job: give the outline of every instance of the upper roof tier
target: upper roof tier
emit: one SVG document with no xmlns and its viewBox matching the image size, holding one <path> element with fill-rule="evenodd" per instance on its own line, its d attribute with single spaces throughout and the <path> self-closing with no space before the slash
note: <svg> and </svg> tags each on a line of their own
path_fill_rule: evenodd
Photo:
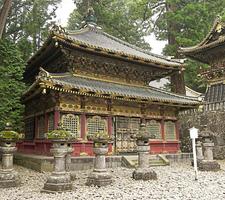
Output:
<svg viewBox="0 0 225 200">
<path fill-rule="evenodd" d="M 28 61 L 28 66 L 27 70 L 32 66 L 36 66 L 38 70 L 41 65 L 41 60 L 46 59 L 50 60 L 50 56 L 47 56 L 47 54 L 51 55 L 51 58 L 54 53 L 49 53 L 59 45 L 61 49 L 67 47 L 89 52 L 104 56 L 107 56 L 112 58 L 125 60 L 129 62 L 133 62 L 148 65 L 152 67 L 167 69 L 171 69 L 180 70 L 184 66 L 183 60 L 176 59 L 172 59 L 169 57 L 154 54 L 148 51 L 135 46 L 128 43 L 110 35 L 104 32 L 101 28 L 94 24 L 86 24 L 82 29 L 75 31 L 66 31 L 60 27 L 56 26 L 52 29 L 51 33 L 48 38 L 43 45 Z"/>
<path fill-rule="evenodd" d="M 177 60 L 173 60 L 164 56 L 157 55 L 152 53 L 148 51 L 135 46 L 128 43 L 110 35 L 106 33 L 99 27 L 95 26 L 88 25 L 82 29 L 77 31 L 70 31 L 67 37 L 73 42 L 78 43 L 82 43 L 88 46 L 108 52 L 113 52 L 116 54 L 127 56 L 131 58 L 136 59 L 144 60 L 157 64 L 168 66 L 172 66 L 176 67 L 180 66 L 184 62 Z"/>
<path fill-rule="evenodd" d="M 201 42 L 195 46 L 183 48 L 180 48 L 179 52 L 189 57 L 199 61 L 207 64 L 211 64 L 214 60 L 215 59 L 217 59 L 221 52 L 223 54 L 225 42 L 225 24 L 221 21 L 220 17 L 217 17 L 210 31 L 206 37 L 204 38 L 202 42 Z M 220 47 L 224 46 L 223 47 L 223 48 Z"/>
</svg>

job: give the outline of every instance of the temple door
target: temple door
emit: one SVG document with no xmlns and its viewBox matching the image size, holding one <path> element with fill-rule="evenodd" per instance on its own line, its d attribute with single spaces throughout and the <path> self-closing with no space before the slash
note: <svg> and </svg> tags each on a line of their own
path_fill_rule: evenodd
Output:
<svg viewBox="0 0 225 200">
<path fill-rule="evenodd" d="M 115 120 L 115 126 L 114 124 L 115 132 L 115 149 L 116 153 L 128 153 L 135 152 L 136 150 L 136 145 L 135 141 L 132 137 L 132 133 L 133 134 L 137 132 L 140 125 L 140 119 L 138 118 L 120 117 L 116 117 Z"/>
</svg>

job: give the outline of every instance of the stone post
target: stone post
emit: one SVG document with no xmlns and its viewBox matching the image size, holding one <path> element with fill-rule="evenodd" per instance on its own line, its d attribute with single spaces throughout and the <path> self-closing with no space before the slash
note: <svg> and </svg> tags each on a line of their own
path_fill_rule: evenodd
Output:
<svg viewBox="0 0 225 200">
<path fill-rule="evenodd" d="M 213 135 L 213 133 L 212 132 L 208 130 L 205 130 L 201 132 L 202 137 L 202 141 L 203 151 L 204 159 L 199 162 L 199 170 L 202 171 L 218 171 L 220 170 L 220 166 L 217 161 L 216 162 L 213 158 L 213 150 L 214 144 L 212 139 Z"/>
<path fill-rule="evenodd" d="M 95 185 L 101 187 L 99 186 L 104 186 L 108 185 L 112 183 L 112 179 L 111 175 L 107 172 L 106 167 L 106 157 L 105 157 L 108 152 L 108 143 L 107 141 L 103 142 L 99 141 L 100 142 L 94 142 L 94 146 L 93 150 L 95 154 L 94 170 L 93 171 L 89 176 L 87 180 L 86 185 Z"/>
<path fill-rule="evenodd" d="M 149 156 L 150 148 L 149 143 L 147 138 L 140 138 L 135 142 L 137 143 L 138 157 L 138 165 L 137 169 L 135 169 L 132 175 L 133 179 L 138 180 L 155 180 L 157 179 L 157 175 L 154 171 L 149 168 Z"/>
<path fill-rule="evenodd" d="M 132 175 L 132 178 L 136 180 L 155 180 L 157 179 L 157 175 L 154 171 L 149 168 L 149 153 L 150 151 L 149 140 L 152 136 L 153 137 L 147 130 L 146 128 L 146 124 L 142 123 L 140 126 L 138 133 L 133 137 L 137 140 L 136 141 L 138 154 L 138 165 L 137 169 L 135 169 Z"/>
<path fill-rule="evenodd" d="M 198 140 L 196 144 L 197 161 L 198 160 L 199 161 L 204 159 L 203 155 L 202 142 Z"/>
<path fill-rule="evenodd" d="M 15 187 L 19 185 L 20 181 L 17 172 L 14 171 L 13 166 L 13 154 L 16 150 L 16 143 L 14 142 L 1 142 L 0 151 L 2 154 L 2 168 L 0 171 L 0 187 L 2 188 Z"/>
<path fill-rule="evenodd" d="M 10 123 L 7 123 L 5 129 L 5 130 L 0 132 L 0 151 L 2 155 L 2 167 L 0 170 L 0 188 L 16 187 L 17 186 L 20 184 L 20 180 L 18 175 L 17 172 L 14 171 L 13 166 L 13 153 L 17 150 L 16 146 L 16 142 L 20 139 L 22 139 L 21 135 L 14 131 L 13 131 Z"/>
<path fill-rule="evenodd" d="M 46 183 L 44 185 L 42 192 L 50 192 L 48 193 L 60 192 L 71 191 L 72 189 L 72 185 L 70 176 L 71 175 L 66 172 L 66 156 L 68 153 L 68 149 L 67 142 L 62 140 L 53 140 L 53 146 L 51 150 L 52 155 L 53 153 L 54 159 L 54 169 L 52 173 L 48 178 Z"/>
</svg>

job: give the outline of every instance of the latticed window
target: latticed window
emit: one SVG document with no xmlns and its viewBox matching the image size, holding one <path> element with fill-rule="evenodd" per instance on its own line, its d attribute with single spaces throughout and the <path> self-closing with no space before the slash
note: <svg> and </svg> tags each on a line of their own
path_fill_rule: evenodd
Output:
<svg viewBox="0 0 225 200">
<path fill-rule="evenodd" d="M 171 121 L 167 121 L 166 123 L 165 121 L 165 134 L 166 140 L 176 140 L 176 132 L 175 123 Z"/>
<path fill-rule="evenodd" d="M 161 126 L 159 122 L 155 120 L 150 120 L 152 121 L 147 121 L 146 126 L 147 129 L 151 137 L 153 135 L 156 137 L 153 139 L 162 139 L 161 128 Z"/>
<path fill-rule="evenodd" d="M 45 136 L 45 118 L 46 117 L 42 116 L 38 118 L 38 132 L 39 138 L 44 138 Z"/>
<path fill-rule="evenodd" d="M 125 131 L 136 132 L 139 130 L 140 124 L 140 119 L 138 118 L 121 117 L 120 117 L 117 117 L 116 120 L 116 125 L 117 131 L 123 131 L 121 132 Z"/>
<path fill-rule="evenodd" d="M 106 119 L 99 116 L 92 116 L 94 117 L 89 117 L 87 120 L 87 134 L 90 135 L 95 133 L 100 132 L 102 131 L 107 132 L 107 121 Z"/>
<path fill-rule="evenodd" d="M 52 112 L 50 115 L 49 113 L 48 122 L 48 131 L 50 131 L 54 130 L 54 115 Z"/>
<path fill-rule="evenodd" d="M 63 128 L 70 131 L 74 134 L 75 134 L 76 137 L 80 137 L 80 117 L 78 115 L 70 114 L 66 114 L 62 116 L 62 120 Z"/>
<path fill-rule="evenodd" d="M 26 119 L 25 122 L 25 139 L 30 140 L 34 139 L 35 135 L 35 119 L 33 118 L 28 118 L 30 119 Z"/>
</svg>

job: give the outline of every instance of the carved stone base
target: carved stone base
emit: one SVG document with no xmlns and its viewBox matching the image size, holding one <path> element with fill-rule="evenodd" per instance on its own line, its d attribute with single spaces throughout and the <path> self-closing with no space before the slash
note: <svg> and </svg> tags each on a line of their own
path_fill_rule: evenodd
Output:
<svg viewBox="0 0 225 200">
<path fill-rule="evenodd" d="M 217 161 L 213 161 L 203 160 L 200 162 L 199 163 L 198 167 L 200 171 L 215 171 L 215 172 L 220 170 L 220 166 Z"/>
<path fill-rule="evenodd" d="M 133 179 L 138 180 L 157 180 L 157 176 L 156 172 L 148 168 L 139 168 L 141 169 L 137 169 L 133 172 L 132 177 Z"/>
<path fill-rule="evenodd" d="M 51 193 L 58 192 L 62 192 L 71 191 L 72 189 L 72 185 L 70 175 L 66 173 L 67 174 L 63 173 L 62 174 L 58 173 L 52 173 L 45 184 L 44 183 L 44 187 L 42 191 L 42 192 Z"/>
<path fill-rule="evenodd" d="M 89 176 L 87 180 L 86 185 L 90 186 L 91 185 L 100 186 L 98 187 L 109 185 L 113 182 L 112 179 L 111 175 L 107 172 L 92 172 Z"/>
<path fill-rule="evenodd" d="M 7 171 L 1 170 L 0 173 L 0 188 L 4 188 L 15 187 L 19 186 L 21 182 L 20 183 L 20 179 L 17 173 L 18 172 L 12 171 Z"/>
</svg>

